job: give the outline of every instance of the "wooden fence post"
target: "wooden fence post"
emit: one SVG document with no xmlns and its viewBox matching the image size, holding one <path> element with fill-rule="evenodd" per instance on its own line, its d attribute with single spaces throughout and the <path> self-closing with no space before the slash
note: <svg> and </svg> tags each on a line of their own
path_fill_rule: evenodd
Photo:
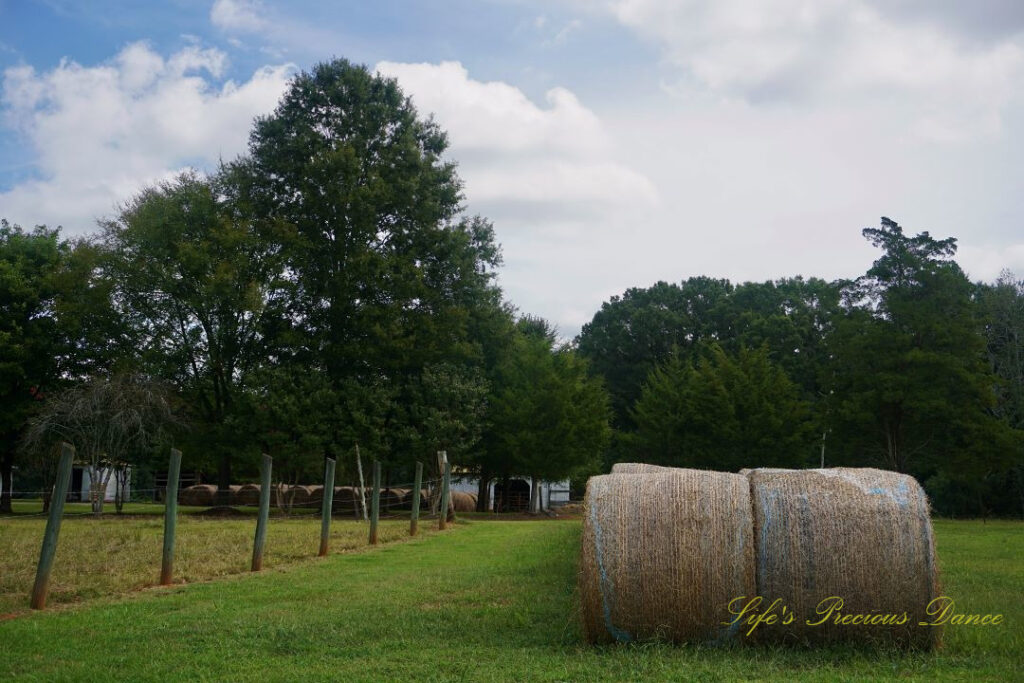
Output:
<svg viewBox="0 0 1024 683">
<path fill-rule="evenodd" d="M 378 527 L 379 517 L 380 495 L 381 466 L 379 461 L 373 460 L 373 481 L 371 505 L 369 543 L 375 546 L 378 542 Z"/>
<path fill-rule="evenodd" d="M 318 555 L 322 557 L 328 555 L 328 549 L 331 517 L 332 515 L 334 482 L 336 460 L 329 458 L 326 461 L 322 507 L 321 534 L 319 554 Z"/>
<path fill-rule="evenodd" d="M 441 499 L 438 529 L 445 530 L 447 526 L 448 516 L 448 510 L 450 503 L 450 465 L 447 459 L 446 451 L 442 451 L 442 494 Z"/>
<path fill-rule="evenodd" d="M 176 525 L 177 501 L 181 461 L 182 455 L 180 450 L 171 448 L 165 499 L 165 512 L 162 563 L 160 579 L 160 585 L 171 585 L 173 578 L 173 571 Z"/>
<path fill-rule="evenodd" d="M 421 492 L 423 465 L 421 461 L 416 461 L 415 476 L 414 486 L 412 494 L 412 502 L 410 528 L 410 536 L 416 536 L 418 531 L 418 522 L 421 497 Z"/>
<path fill-rule="evenodd" d="M 41 609 L 45 607 L 51 570 L 58 540 L 63 511 L 72 472 L 72 464 L 75 453 L 74 447 L 67 443 L 62 443 L 62 450 L 47 523 L 44 534 L 36 576 L 31 598 L 31 609 Z"/>
<path fill-rule="evenodd" d="M 262 567 L 263 556 L 269 512 L 271 483 L 272 457 L 263 453 L 261 465 L 261 483 L 258 518 L 254 542 L 251 572 L 260 571 Z"/>
</svg>

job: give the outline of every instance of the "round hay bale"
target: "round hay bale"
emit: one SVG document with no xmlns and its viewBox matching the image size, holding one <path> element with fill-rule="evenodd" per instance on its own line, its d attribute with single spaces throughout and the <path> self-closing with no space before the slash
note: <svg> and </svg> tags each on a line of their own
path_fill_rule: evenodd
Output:
<svg viewBox="0 0 1024 683">
<path fill-rule="evenodd" d="M 350 486 L 335 487 L 331 510 L 335 513 L 352 513 L 358 509 L 358 488 Z"/>
<path fill-rule="evenodd" d="M 409 489 L 395 488 L 383 488 L 380 492 L 379 507 L 381 514 L 390 511 L 400 509 L 409 493 Z M 367 504 L 369 505 L 369 495 Z"/>
<path fill-rule="evenodd" d="M 652 473 L 671 471 L 681 469 L 642 463 L 617 463 L 612 466 L 611 473 L 616 474 L 629 474 Z"/>
<path fill-rule="evenodd" d="M 260 485 L 249 483 L 241 486 L 235 494 L 235 504 L 245 506 L 259 506 L 259 501 L 261 488 Z"/>
<path fill-rule="evenodd" d="M 288 506 L 297 511 L 307 510 L 312 508 L 312 495 L 308 487 L 300 485 L 282 487 L 281 495 L 284 505 Z"/>
<path fill-rule="evenodd" d="M 748 480 L 739 475 L 698 470 L 676 469 L 666 472 L 601 475 L 589 479 L 585 499 L 580 574 L 581 614 L 585 639 L 593 643 L 653 639 L 677 641 L 722 642 L 737 637 L 740 628 L 722 625 L 731 620 L 727 604 L 738 596 L 755 596 L 752 514 Z"/>
<path fill-rule="evenodd" d="M 187 487 L 179 492 L 179 503 L 183 505 L 198 506 L 212 506 L 215 502 L 216 498 L 217 486 L 206 484 L 200 484 Z"/>
<path fill-rule="evenodd" d="M 306 487 L 310 496 L 310 502 L 322 506 L 324 485 L 310 485 Z"/>
<path fill-rule="evenodd" d="M 926 494 L 914 477 L 876 469 L 836 468 L 812 470 L 754 469 L 748 473 L 754 512 L 758 594 L 772 600 L 779 599 L 795 617 L 790 625 L 760 625 L 755 633 L 761 640 L 844 641 L 884 641 L 919 647 L 932 647 L 941 636 L 938 627 L 917 626 L 928 619 L 924 608 L 938 595 L 935 547 Z M 831 604 L 843 615 L 897 615 L 890 621 L 903 623 L 835 624 L 835 611 L 822 625 L 810 626 L 807 621 L 818 622 Z M 840 609 L 831 598 L 841 598 L 843 603 Z"/>
<path fill-rule="evenodd" d="M 452 505 L 455 512 L 471 512 L 476 511 L 477 495 L 471 493 L 459 491 L 451 491 L 451 499 Z"/>
<path fill-rule="evenodd" d="M 240 489 L 241 489 L 241 485 L 229 485 L 229 505 L 237 505 L 237 495 Z"/>
</svg>

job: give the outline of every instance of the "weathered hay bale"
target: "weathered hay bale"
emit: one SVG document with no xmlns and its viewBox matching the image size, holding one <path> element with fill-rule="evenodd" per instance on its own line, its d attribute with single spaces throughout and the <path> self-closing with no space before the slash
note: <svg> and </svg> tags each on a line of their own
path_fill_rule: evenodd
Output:
<svg viewBox="0 0 1024 683">
<path fill-rule="evenodd" d="M 476 510 L 477 495 L 471 493 L 459 491 L 451 491 L 451 499 L 452 505 L 455 512 L 472 512 Z"/>
<path fill-rule="evenodd" d="M 748 473 L 754 512 L 758 594 L 786 606 L 796 616 L 790 624 L 761 625 L 754 633 L 763 640 L 858 641 L 886 641 L 921 647 L 936 645 L 941 634 L 936 627 L 917 626 L 928 619 L 924 609 L 938 594 L 934 540 L 927 498 L 917 480 L 907 475 L 874 469 L 836 468 L 812 470 L 754 469 Z M 834 617 L 819 626 L 806 625 L 821 620 L 819 603 L 834 596 L 843 599 L 841 615 L 893 615 L 902 623 L 834 624 Z"/>
<path fill-rule="evenodd" d="M 335 487 L 331 510 L 335 513 L 352 513 L 359 509 L 359 501 L 358 488 L 350 486 Z"/>
<path fill-rule="evenodd" d="M 217 486 L 206 484 L 197 484 L 181 490 L 179 494 L 179 503 L 183 505 L 198 506 L 212 506 L 216 500 Z"/>
<path fill-rule="evenodd" d="M 310 509 L 312 506 L 312 496 L 308 487 L 300 485 L 294 485 L 292 486 L 283 486 L 281 492 L 282 500 L 284 505 L 300 509 Z"/>
<path fill-rule="evenodd" d="M 678 470 L 682 468 L 675 468 L 642 463 L 617 463 L 612 465 L 611 473 L 616 474 L 629 474 L 650 473 L 665 472 Z"/>
<path fill-rule="evenodd" d="M 260 485 L 249 483 L 241 486 L 235 494 L 235 505 L 252 506 L 259 506 L 259 501 L 261 488 Z"/>
<path fill-rule="evenodd" d="M 237 495 L 240 489 L 241 489 L 241 485 L 229 485 L 229 505 L 237 505 Z"/>
<path fill-rule="evenodd" d="M 380 492 L 380 497 L 379 504 L 381 513 L 401 508 L 406 498 L 409 494 L 409 490 L 400 488 L 382 488 Z M 370 505 L 370 496 L 372 492 L 368 492 L 367 504 Z"/>
<path fill-rule="evenodd" d="M 755 594 L 752 516 L 748 479 L 739 475 L 698 470 L 674 469 L 670 471 L 638 474 L 621 473 L 592 477 L 588 482 L 585 500 L 580 575 L 581 613 L 585 638 L 592 643 L 657 638 L 675 641 L 721 642 L 737 636 L 738 627 L 722 626 L 730 620 L 727 604 L 738 596 Z"/>
<path fill-rule="evenodd" d="M 313 503 L 317 505 L 321 505 L 323 500 L 323 492 L 324 488 L 323 485 L 310 485 L 306 487 L 310 496 L 310 503 Z"/>
</svg>

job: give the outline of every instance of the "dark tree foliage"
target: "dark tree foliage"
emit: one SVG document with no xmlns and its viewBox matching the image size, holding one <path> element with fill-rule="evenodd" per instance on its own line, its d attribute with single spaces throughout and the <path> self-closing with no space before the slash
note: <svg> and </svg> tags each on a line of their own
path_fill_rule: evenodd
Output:
<svg viewBox="0 0 1024 683">
<path fill-rule="evenodd" d="M 908 238 L 897 224 L 883 217 L 882 229 L 866 229 L 863 234 L 884 252 L 864 276 L 844 287 L 846 313 L 838 320 L 832 340 L 834 386 L 830 409 L 833 439 L 830 447 L 840 462 L 881 465 L 926 480 L 940 472 L 959 480 L 976 482 L 1007 467 L 1015 435 L 993 412 L 996 403 L 995 382 L 986 358 L 982 319 L 972 299 L 973 287 L 951 257 L 956 251 L 955 239 L 935 240 L 925 233 Z"/>
<path fill-rule="evenodd" d="M 10 512 L 12 477 L 20 441 L 30 417 L 44 405 L 46 399 L 71 381 L 106 371 L 125 352 L 125 336 L 109 304 L 109 292 L 102 280 L 96 277 L 97 251 L 96 246 L 85 240 L 67 241 L 60 238 L 58 230 L 39 226 L 29 232 L 2 219 L 0 223 L 0 402 L 3 406 L 0 417 L 0 512 Z M 45 475 L 51 469 L 44 465 L 36 468 Z M 44 477 L 38 485 L 46 488 L 51 483 Z"/>
<path fill-rule="evenodd" d="M 529 476 L 535 481 L 544 480 L 555 481 L 569 478 L 580 472 L 596 472 L 610 436 L 608 395 L 600 379 L 589 374 L 585 363 L 575 350 L 556 344 L 554 331 L 545 320 L 524 316 L 517 325 L 515 338 L 496 371 L 487 414 L 487 425 L 479 464 L 482 472 L 482 489 L 490 478 L 506 479 L 510 476 Z"/>
<path fill-rule="evenodd" d="M 447 138 L 434 121 L 422 119 L 395 81 L 338 59 L 296 76 L 274 113 L 257 121 L 250 140 L 250 155 L 233 165 L 229 174 L 239 199 L 261 216 L 288 226 L 272 238 L 286 261 L 287 310 L 274 334 L 283 354 L 324 369 L 336 393 L 344 391 L 350 417 L 358 416 L 364 451 L 398 465 L 428 456 L 426 442 L 409 434 L 424 427 L 424 412 L 407 404 L 424 396 L 424 388 L 439 379 L 426 368 L 459 367 L 446 377 L 470 376 L 485 364 L 486 331 L 502 301 L 492 278 L 501 256 L 489 221 L 461 216 L 461 185 L 452 163 L 443 159 Z M 349 438 L 356 424 L 342 422 L 337 429 L 338 438 Z"/>
<path fill-rule="evenodd" d="M 632 412 L 637 431 L 628 435 L 626 442 L 640 461 L 671 466 L 732 471 L 754 466 L 805 467 L 812 460 L 814 439 L 809 403 L 801 398 L 799 389 L 778 365 L 770 361 L 766 345 L 755 351 L 742 346 L 736 355 L 729 354 L 716 343 L 705 348 L 698 362 L 677 354 L 650 372 Z"/>
<path fill-rule="evenodd" d="M 114 301 L 132 330 L 141 364 L 172 383 L 187 397 L 195 413 L 195 444 L 204 446 L 193 450 L 211 455 L 218 466 L 220 496 L 225 503 L 232 478 L 232 458 L 238 448 L 237 433 L 228 428 L 236 410 L 243 376 L 260 364 L 266 353 L 265 329 L 280 313 L 278 281 L 284 264 L 275 246 L 264 237 L 265 225 L 247 215 L 218 192 L 215 183 L 189 173 L 145 190 L 125 205 L 117 219 L 104 222 L 105 274 L 114 287 Z"/>
</svg>

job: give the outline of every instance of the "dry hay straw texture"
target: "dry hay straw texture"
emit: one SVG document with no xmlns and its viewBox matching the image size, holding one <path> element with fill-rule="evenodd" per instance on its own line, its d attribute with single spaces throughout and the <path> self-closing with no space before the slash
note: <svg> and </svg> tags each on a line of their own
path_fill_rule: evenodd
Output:
<svg viewBox="0 0 1024 683">
<path fill-rule="evenodd" d="M 395 488 L 383 488 L 380 492 L 380 500 L 379 498 L 380 511 L 384 512 L 399 509 L 403 507 L 403 503 L 410 493 L 409 489 Z"/>
<path fill-rule="evenodd" d="M 200 484 L 187 487 L 179 492 L 179 502 L 181 505 L 194 506 L 211 506 L 215 503 L 216 497 L 217 487 L 213 485 L 203 484 Z"/>
<path fill-rule="evenodd" d="M 471 493 L 459 491 L 451 491 L 451 498 L 452 506 L 455 512 L 471 512 L 476 511 L 477 495 Z"/>
<path fill-rule="evenodd" d="M 921 647 L 936 645 L 941 634 L 936 627 L 920 627 L 917 622 L 928 619 L 924 609 L 938 593 L 934 540 L 926 495 L 916 480 L 908 475 L 874 469 L 837 468 L 814 470 L 755 469 L 747 472 L 754 509 L 754 531 L 757 559 L 757 593 L 768 601 L 779 599 L 796 617 L 790 624 L 759 625 L 754 634 L 763 640 L 856 641 L 886 641 Z M 816 626 L 806 625 L 806 620 L 819 621 L 816 611 L 820 602 L 835 595 L 843 599 L 842 614 L 908 615 L 904 625 L 837 625 L 832 622 Z"/>
<path fill-rule="evenodd" d="M 621 473 L 590 478 L 585 498 L 580 577 L 581 613 L 585 638 L 594 643 L 656 639 L 679 641 L 724 642 L 737 637 L 738 627 L 724 626 L 729 620 L 727 604 L 735 597 L 755 594 L 752 518 L 748 479 L 739 475 L 697 470 L 673 469 L 666 471 L 633 474 Z"/>
<path fill-rule="evenodd" d="M 629 474 L 652 473 L 677 471 L 682 468 L 675 468 L 642 463 L 617 463 L 612 466 L 611 474 Z"/>
<path fill-rule="evenodd" d="M 332 504 L 332 512 L 337 513 L 348 512 L 349 514 L 358 510 L 359 503 L 358 488 L 350 486 L 335 486 Z"/>
<path fill-rule="evenodd" d="M 261 485 L 249 483 L 241 486 L 234 496 L 236 505 L 251 506 L 258 506 L 259 502 Z"/>
<path fill-rule="evenodd" d="M 324 485 L 310 485 L 306 487 L 310 496 L 310 502 L 322 506 Z"/>
<path fill-rule="evenodd" d="M 282 504 L 287 507 L 294 508 L 307 509 L 313 507 L 313 498 L 309 488 L 301 485 L 293 485 L 291 486 L 282 486 L 280 493 Z"/>
</svg>

